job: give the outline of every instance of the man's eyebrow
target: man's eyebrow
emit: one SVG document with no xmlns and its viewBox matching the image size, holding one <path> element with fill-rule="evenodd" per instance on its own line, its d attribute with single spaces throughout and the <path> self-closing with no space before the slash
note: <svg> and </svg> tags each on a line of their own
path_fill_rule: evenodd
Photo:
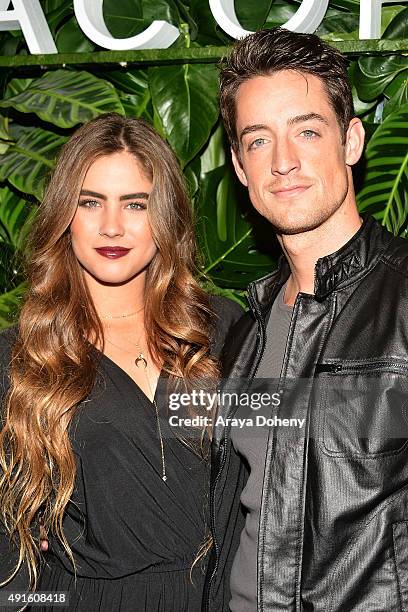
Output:
<svg viewBox="0 0 408 612">
<path fill-rule="evenodd" d="M 328 120 L 324 117 L 318 113 L 313 112 L 302 115 L 298 115 L 289 119 L 288 118 L 287 124 L 290 125 L 294 125 L 308 121 L 312 120 L 316 120 L 325 124 L 325 125 L 329 125 Z"/>
<path fill-rule="evenodd" d="M 293 125 L 311 120 L 316 120 L 327 125 L 329 125 L 328 121 L 325 117 L 318 113 L 312 112 L 302 115 L 298 115 L 288 119 L 287 124 L 289 125 Z M 241 132 L 239 138 L 241 143 L 245 135 L 258 131 L 263 130 L 269 130 L 268 126 L 264 124 L 254 124 L 246 126 Z"/>
<path fill-rule="evenodd" d="M 120 196 L 119 200 L 124 201 L 122 200 L 137 199 L 148 199 L 150 195 L 145 192 L 136 192 L 138 193 L 127 194 Z M 92 191 L 88 190 L 81 190 L 80 196 L 88 196 L 98 198 L 106 201 L 107 197 L 104 195 L 97 192 Z"/>
<path fill-rule="evenodd" d="M 242 141 L 245 135 L 261 130 L 266 130 L 269 128 L 264 124 L 256 124 L 247 126 L 241 131 L 239 139 L 242 143 Z"/>
</svg>

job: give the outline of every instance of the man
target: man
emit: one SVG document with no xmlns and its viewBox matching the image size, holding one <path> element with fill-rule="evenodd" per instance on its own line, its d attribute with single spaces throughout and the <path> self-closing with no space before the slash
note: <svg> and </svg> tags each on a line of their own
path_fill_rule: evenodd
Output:
<svg viewBox="0 0 408 612">
<path fill-rule="evenodd" d="M 212 468 L 211 506 L 214 544 L 210 561 L 203 609 L 207 612 L 267 612 L 284 610 L 334 612 L 408 610 L 408 450 L 405 420 L 408 361 L 408 243 L 389 234 L 370 217 L 359 218 L 351 170 L 361 156 L 365 134 L 360 120 L 354 116 L 345 58 L 314 35 L 296 34 L 279 28 L 255 33 L 237 43 L 221 72 L 221 110 L 230 141 L 234 167 L 241 182 L 247 186 L 252 204 L 271 223 L 284 252 L 278 270 L 249 286 L 250 312 L 235 329 L 225 357 L 228 379 L 257 377 L 299 382 L 301 392 L 283 391 L 281 405 L 270 413 L 279 417 L 304 416 L 305 426 L 290 435 L 273 426 L 258 436 L 229 425 L 215 429 Z M 220 415 L 232 417 L 235 409 L 220 408 Z"/>
</svg>

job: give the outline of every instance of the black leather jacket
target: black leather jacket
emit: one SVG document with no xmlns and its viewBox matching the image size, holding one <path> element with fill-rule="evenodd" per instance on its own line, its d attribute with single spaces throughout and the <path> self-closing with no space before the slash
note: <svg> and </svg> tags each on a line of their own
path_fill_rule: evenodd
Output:
<svg viewBox="0 0 408 612">
<path fill-rule="evenodd" d="M 278 416 L 305 416 L 306 425 L 296 437 L 283 436 L 271 427 L 267 448 L 258 543 L 258 611 L 381 612 L 408 610 L 408 425 L 408 351 L 408 242 L 393 236 L 369 217 L 365 217 L 363 225 L 354 237 L 336 253 L 317 260 L 315 279 L 315 295 L 299 294 L 295 302 L 282 371 L 283 378 L 312 380 L 314 389 L 299 395 L 296 402 L 283 401 L 277 412 Z M 217 427 L 214 440 L 212 471 L 211 503 L 214 544 L 209 563 L 203 608 L 205 612 L 227 612 L 230 597 L 229 576 L 244 521 L 239 498 L 247 477 L 246 468 L 232 448 L 228 428 Z M 249 286 L 250 312 L 235 327 L 227 345 L 225 368 L 228 377 L 254 377 L 265 346 L 265 325 L 273 301 L 289 274 L 287 263 L 283 261 L 279 270 Z M 397 432 L 390 430 L 390 423 L 397 424 Z"/>
</svg>

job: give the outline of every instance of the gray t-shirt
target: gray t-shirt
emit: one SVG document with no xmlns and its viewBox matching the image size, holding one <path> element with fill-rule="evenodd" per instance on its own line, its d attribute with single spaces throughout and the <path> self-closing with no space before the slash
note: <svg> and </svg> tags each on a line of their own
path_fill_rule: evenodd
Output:
<svg viewBox="0 0 408 612">
<path fill-rule="evenodd" d="M 233 563 L 230 582 L 231 592 L 230 611 L 235 612 L 257 612 L 257 554 L 260 511 L 266 454 L 266 447 L 269 431 L 268 427 L 231 427 L 231 437 L 234 448 L 247 462 L 250 472 L 246 485 L 241 495 L 241 502 L 247 512 L 245 525 L 242 531 L 239 546 Z M 279 379 L 281 372 L 292 313 L 292 307 L 285 305 L 283 301 L 286 284 L 280 291 L 273 305 L 267 326 L 265 351 L 262 358 L 256 375 L 257 379 Z M 239 406 L 236 417 L 248 418 L 248 407 Z M 269 407 L 256 412 L 267 416 L 276 409 Z M 277 390 L 277 385 L 269 384 L 267 392 L 273 392 Z"/>
</svg>

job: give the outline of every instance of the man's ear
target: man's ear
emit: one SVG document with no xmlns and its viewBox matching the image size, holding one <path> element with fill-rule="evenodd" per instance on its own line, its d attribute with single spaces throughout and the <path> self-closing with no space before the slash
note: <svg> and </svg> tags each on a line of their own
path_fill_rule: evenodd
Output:
<svg viewBox="0 0 408 612">
<path fill-rule="evenodd" d="M 365 133 L 364 128 L 360 119 L 356 117 L 351 120 L 346 134 L 345 153 L 345 158 L 346 164 L 352 166 L 358 162 L 362 154 L 364 146 L 364 141 Z"/>
<path fill-rule="evenodd" d="M 247 179 L 245 173 L 238 155 L 233 148 L 231 148 L 231 152 L 233 165 L 236 173 L 240 181 L 243 185 L 247 187 L 248 185 Z"/>
</svg>

